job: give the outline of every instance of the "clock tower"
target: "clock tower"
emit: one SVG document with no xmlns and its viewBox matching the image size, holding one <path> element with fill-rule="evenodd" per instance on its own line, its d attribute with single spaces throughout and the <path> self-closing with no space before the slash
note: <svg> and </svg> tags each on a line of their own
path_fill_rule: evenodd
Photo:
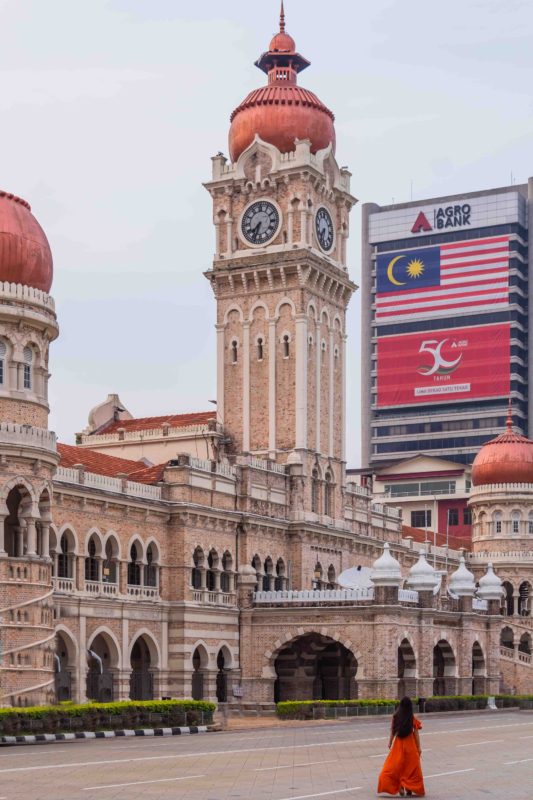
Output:
<svg viewBox="0 0 533 800">
<path fill-rule="evenodd" d="M 267 85 L 251 92 L 232 114 L 229 138 L 230 161 L 220 153 L 212 159 L 212 179 L 205 185 L 212 197 L 216 247 L 212 269 L 206 273 L 217 300 L 217 397 L 219 420 L 231 442 L 230 451 L 297 465 L 308 480 L 304 507 L 324 516 L 341 518 L 340 488 L 344 484 L 345 438 L 345 312 L 354 287 L 345 266 L 350 210 L 356 201 L 350 192 L 350 173 L 336 164 L 334 115 L 312 92 L 297 85 L 298 76 L 310 63 L 296 51 L 295 41 L 286 33 L 282 4 L 279 31 L 255 65 L 269 76 Z M 316 491 L 318 484 L 329 484 L 325 493 Z"/>
</svg>

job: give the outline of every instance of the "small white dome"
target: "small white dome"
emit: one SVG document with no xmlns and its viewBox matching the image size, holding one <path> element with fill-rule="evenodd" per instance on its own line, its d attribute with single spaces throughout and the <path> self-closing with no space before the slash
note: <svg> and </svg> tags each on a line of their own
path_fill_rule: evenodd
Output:
<svg viewBox="0 0 533 800">
<path fill-rule="evenodd" d="M 472 572 L 469 571 L 466 565 L 464 556 L 460 556 L 459 568 L 450 575 L 449 584 L 449 588 L 450 592 L 460 597 L 462 596 L 466 597 L 471 596 L 473 597 L 476 589 L 475 582 L 475 578 Z"/>
<path fill-rule="evenodd" d="M 389 543 L 385 543 L 382 555 L 373 563 L 370 579 L 375 586 L 399 586 L 402 582 L 401 568 L 399 562 L 390 555 Z"/>
<path fill-rule="evenodd" d="M 477 593 L 480 599 L 487 600 L 500 600 L 503 592 L 502 583 L 501 579 L 494 573 L 493 566 L 490 561 L 488 564 L 486 573 L 482 576 L 479 582 L 479 588 Z"/>
<path fill-rule="evenodd" d="M 409 572 L 408 582 L 409 586 L 416 590 L 429 591 L 433 591 L 438 581 L 438 577 L 433 567 L 427 562 L 425 550 L 423 549 L 419 551 L 419 559 L 411 568 Z"/>
</svg>

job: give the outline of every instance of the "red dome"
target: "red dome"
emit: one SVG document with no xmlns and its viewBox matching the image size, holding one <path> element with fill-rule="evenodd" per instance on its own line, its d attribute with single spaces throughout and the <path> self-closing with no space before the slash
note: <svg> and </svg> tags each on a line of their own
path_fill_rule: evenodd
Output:
<svg viewBox="0 0 533 800">
<path fill-rule="evenodd" d="M 474 486 L 507 483 L 533 483 L 533 441 L 512 431 L 512 419 L 509 415 L 507 422 L 507 430 L 483 446 L 474 460 L 472 467 L 472 482 Z"/>
<path fill-rule="evenodd" d="M 11 194 L 0 191 L 0 280 L 32 287 L 48 293 L 51 287 L 53 275 L 53 262 L 50 247 L 44 231 L 31 213 L 30 205 L 25 201 Z"/>
<path fill-rule="evenodd" d="M 288 34 L 284 32 L 278 32 L 272 39 L 270 43 L 269 50 L 271 52 L 295 53 L 296 46 L 293 38 Z"/>
<path fill-rule="evenodd" d="M 271 84 L 251 92 L 232 114 L 229 136 L 229 149 L 232 162 L 236 161 L 241 154 L 252 142 L 256 133 L 265 141 L 276 146 L 283 153 L 295 150 L 295 139 L 309 139 L 311 143 L 311 151 L 315 153 L 332 143 L 335 150 L 334 114 L 318 99 L 315 94 L 296 85 L 285 82 Z"/>
<path fill-rule="evenodd" d="M 280 30 L 271 41 L 269 50 L 258 59 L 255 65 L 268 74 L 268 85 L 251 92 L 232 114 L 229 135 L 229 149 L 232 162 L 236 161 L 244 150 L 253 142 L 256 134 L 263 140 L 274 145 L 283 153 L 295 150 L 295 139 L 310 139 L 311 151 L 315 153 L 331 144 L 335 147 L 334 115 L 313 93 L 297 85 L 297 74 L 309 66 L 309 62 L 297 52 L 295 43 L 291 36 L 285 32 L 285 18 L 282 4 L 280 16 Z"/>
</svg>

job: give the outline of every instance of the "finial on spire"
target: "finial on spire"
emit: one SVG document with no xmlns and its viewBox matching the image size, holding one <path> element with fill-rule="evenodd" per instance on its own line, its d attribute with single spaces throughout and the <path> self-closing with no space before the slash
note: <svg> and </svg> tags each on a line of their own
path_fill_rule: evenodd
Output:
<svg viewBox="0 0 533 800">
<path fill-rule="evenodd" d="M 279 25 L 280 33 L 284 33 L 285 31 L 285 18 L 284 5 L 283 0 L 281 0 L 280 16 L 280 20 Z"/>
<path fill-rule="evenodd" d="M 506 425 L 508 432 L 512 432 L 513 421 L 512 416 L 512 401 L 511 397 L 509 398 L 508 413 L 506 423 Z"/>
</svg>

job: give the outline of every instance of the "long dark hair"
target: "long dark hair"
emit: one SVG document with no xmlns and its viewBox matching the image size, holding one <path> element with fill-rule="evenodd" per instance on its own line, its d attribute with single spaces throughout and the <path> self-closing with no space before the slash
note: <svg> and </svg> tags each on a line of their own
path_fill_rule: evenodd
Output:
<svg viewBox="0 0 533 800">
<path fill-rule="evenodd" d="M 400 738 L 405 738 L 411 734 L 413 730 L 414 719 L 413 714 L 413 707 L 411 699 L 405 695 L 401 700 L 398 708 L 393 716 L 393 726 L 392 724 L 393 733 Z"/>
</svg>

